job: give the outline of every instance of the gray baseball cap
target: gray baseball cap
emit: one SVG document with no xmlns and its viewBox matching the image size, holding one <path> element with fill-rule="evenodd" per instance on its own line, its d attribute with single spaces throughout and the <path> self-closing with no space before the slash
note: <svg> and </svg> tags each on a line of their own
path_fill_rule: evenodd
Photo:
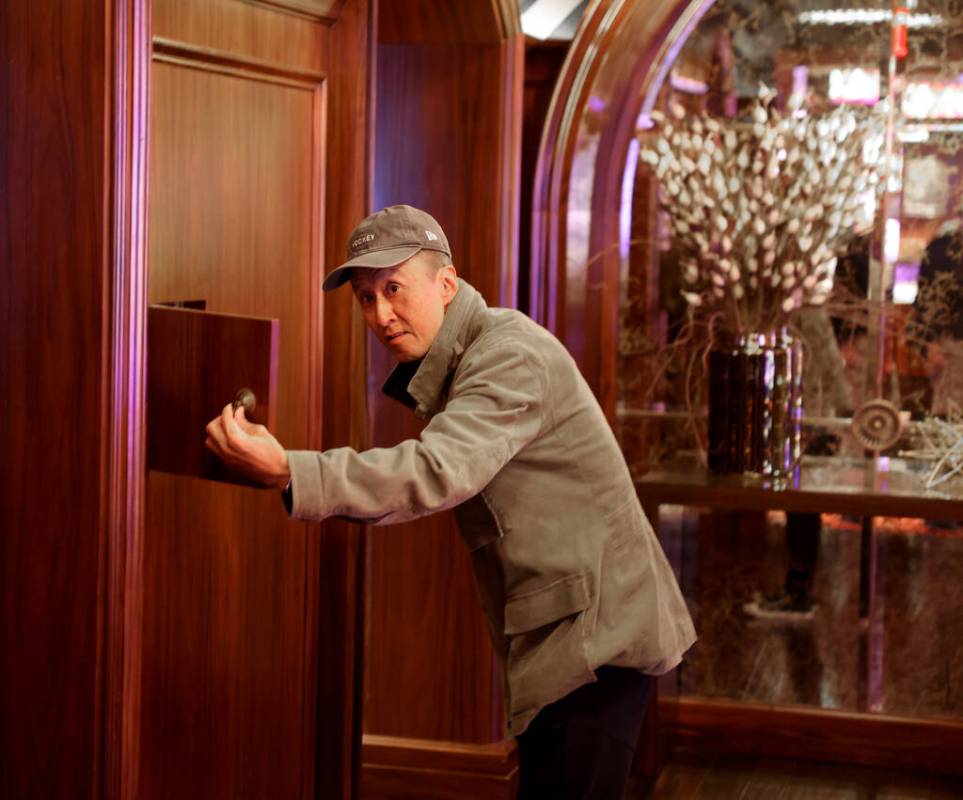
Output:
<svg viewBox="0 0 963 800">
<path fill-rule="evenodd" d="M 398 266 L 422 250 L 433 250 L 451 257 L 450 247 L 442 228 L 432 216 L 423 211 L 407 205 L 393 205 L 376 212 L 363 220 L 350 235 L 347 245 L 348 260 L 331 271 L 326 277 L 322 286 L 323 290 L 329 291 L 340 286 L 350 278 L 352 268 L 363 267 L 377 269 Z"/>
</svg>

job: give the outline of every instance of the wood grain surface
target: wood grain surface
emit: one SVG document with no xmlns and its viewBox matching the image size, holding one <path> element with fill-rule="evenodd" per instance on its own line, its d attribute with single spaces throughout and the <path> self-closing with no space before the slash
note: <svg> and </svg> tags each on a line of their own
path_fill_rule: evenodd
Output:
<svg viewBox="0 0 963 800">
<path fill-rule="evenodd" d="M 404 202 L 424 209 L 436 217 L 450 240 L 456 269 L 494 305 L 515 304 L 517 230 L 517 178 L 521 114 L 522 44 L 519 38 L 485 44 L 419 44 L 421 37 L 408 30 L 406 21 L 423 3 L 382 4 L 379 22 L 375 207 Z M 475 592 L 467 554 L 450 512 L 405 525 L 368 529 L 368 549 L 364 727 L 366 733 L 441 740 L 490 742 L 502 736 L 497 669 Z M 380 395 L 381 382 L 392 366 L 381 346 L 371 341 L 369 408 L 374 446 L 388 446 L 419 434 L 421 427 L 408 410 Z M 482 4 L 473 4 L 437 24 L 461 31 L 459 13 L 478 13 Z M 493 31 L 497 23 L 487 8 L 486 23 Z"/>
<path fill-rule="evenodd" d="M 367 142 L 354 126 L 366 118 L 368 93 L 367 2 L 339 3 L 337 21 L 290 13 L 279 5 L 220 0 L 164 1 L 155 2 L 150 215 L 150 300 L 205 297 L 208 311 L 278 319 L 280 338 L 274 432 L 287 448 L 320 448 L 324 440 L 347 444 L 363 426 L 363 409 L 334 399 L 356 397 L 349 348 L 343 357 L 327 357 L 344 349 L 343 334 L 331 342 L 319 290 L 323 268 L 366 208 Z M 145 549 L 141 797 L 349 797 L 352 789 L 360 545 L 355 527 L 306 525 L 288 521 L 277 494 L 152 472 L 148 483 Z M 344 411 L 328 440 L 328 415 Z"/>
<path fill-rule="evenodd" d="M 148 387 L 147 412 L 149 417 L 147 449 L 147 469 L 185 476 L 249 485 L 254 485 L 242 476 L 232 472 L 206 448 L 198 431 L 221 412 L 225 404 L 233 401 L 238 390 L 248 387 L 255 395 L 256 405 L 250 420 L 274 430 L 276 421 L 278 341 L 279 321 L 158 306 L 152 306 L 148 314 Z"/>
<path fill-rule="evenodd" d="M 374 798 L 431 798 L 435 800 L 513 800 L 517 793 L 518 771 L 517 749 L 513 740 L 504 740 L 488 744 L 471 744 L 369 735 L 363 736 L 361 774 L 359 788 L 360 796 Z"/>
<path fill-rule="evenodd" d="M 496 43 L 521 35 L 520 17 L 518 0 L 460 0 L 456 3 L 439 3 L 434 0 L 397 0 L 379 3 L 379 43 L 432 44 L 477 43 Z"/>
<path fill-rule="evenodd" d="M 657 74 L 674 22 L 692 6 L 687 0 L 668 0 L 645 4 L 619 0 L 601 0 L 589 8 L 572 43 L 548 111 L 534 179 L 530 293 L 532 315 L 561 338 L 575 358 L 610 421 L 614 421 L 618 351 L 619 268 L 621 248 L 629 246 L 620 240 L 619 222 L 622 205 L 622 184 L 629 166 L 628 148 L 643 101 Z"/>
<path fill-rule="evenodd" d="M 0 474 L 0 797 L 76 798 L 94 794 L 100 779 L 104 670 L 98 647 L 105 611 L 101 566 L 107 485 L 105 412 L 109 390 L 108 329 L 109 266 L 110 100 L 111 75 L 106 60 L 108 3 L 63 3 L 59 0 L 6 0 L 0 10 L 0 259 L 4 279 L 0 297 L 0 428 L 4 452 Z"/>
</svg>

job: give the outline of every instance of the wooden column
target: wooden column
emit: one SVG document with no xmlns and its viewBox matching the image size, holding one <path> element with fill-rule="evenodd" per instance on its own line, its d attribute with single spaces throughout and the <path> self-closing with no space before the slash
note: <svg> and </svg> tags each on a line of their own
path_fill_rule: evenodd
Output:
<svg viewBox="0 0 963 800">
<path fill-rule="evenodd" d="M 66 798 L 131 796 L 131 776 L 136 774 L 136 753 L 128 738 L 137 714 L 137 587 L 129 584 L 139 558 L 143 462 L 144 228 L 148 5 L 140 0 L 64 3 L 53 0 L 8 0 L 0 10 L 0 256 L 5 281 L 0 297 L 0 420 L 4 452 L 0 494 L 0 797 Z"/>
</svg>

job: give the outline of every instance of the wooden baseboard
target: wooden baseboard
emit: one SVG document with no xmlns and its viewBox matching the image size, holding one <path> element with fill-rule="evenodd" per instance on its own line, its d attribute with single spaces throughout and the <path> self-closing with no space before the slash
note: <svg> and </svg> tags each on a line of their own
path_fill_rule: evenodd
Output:
<svg viewBox="0 0 963 800">
<path fill-rule="evenodd" d="M 817 709 L 756 705 L 738 702 L 687 698 L 678 699 L 661 698 L 659 715 L 670 744 L 688 746 L 715 752 L 754 754 L 840 762 L 851 764 L 933 771 L 963 775 L 963 723 L 948 720 L 918 719 Z"/>
<path fill-rule="evenodd" d="M 511 739 L 488 744 L 460 743 L 365 734 L 362 739 L 360 783 L 358 793 L 359 800 L 381 800 L 387 798 L 421 798 L 431 800 L 513 800 L 517 790 L 518 762 L 516 745 Z"/>
</svg>

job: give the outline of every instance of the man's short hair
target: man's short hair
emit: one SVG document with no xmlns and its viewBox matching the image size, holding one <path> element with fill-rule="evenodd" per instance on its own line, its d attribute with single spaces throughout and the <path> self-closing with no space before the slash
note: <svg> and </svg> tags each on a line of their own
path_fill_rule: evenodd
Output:
<svg viewBox="0 0 963 800">
<path fill-rule="evenodd" d="M 439 251 L 431 250 L 421 250 L 414 258 L 418 258 L 427 265 L 433 275 L 446 266 L 451 265 L 451 258 L 446 254 Z"/>
<path fill-rule="evenodd" d="M 434 277 L 441 269 L 452 264 L 451 259 L 447 254 L 438 251 L 423 249 L 410 258 L 409 261 L 416 260 L 425 265 L 430 275 Z M 388 267 L 376 270 L 365 267 L 350 269 L 348 280 L 353 284 L 354 279 L 359 273 L 366 277 L 375 275 L 385 270 L 391 270 L 398 267 Z"/>
</svg>

